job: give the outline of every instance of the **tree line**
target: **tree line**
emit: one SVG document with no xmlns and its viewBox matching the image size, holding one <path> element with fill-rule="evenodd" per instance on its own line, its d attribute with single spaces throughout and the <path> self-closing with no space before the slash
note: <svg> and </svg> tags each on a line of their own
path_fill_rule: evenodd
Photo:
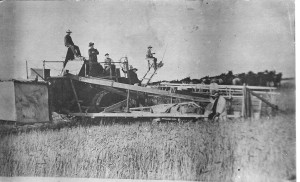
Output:
<svg viewBox="0 0 300 182">
<path fill-rule="evenodd" d="M 253 73 L 255 72 L 250 71 L 247 73 L 243 73 L 235 74 L 234 75 L 232 71 L 228 71 L 227 73 L 223 73 L 219 75 L 215 76 L 206 76 L 199 79 L 192 79 L 189 77 L 179 80 L 173 80 L 169 82 L 171 83 L 176 83 L 197 84 L 209 84 L 213 82 L 214 82 L 220 85 L 241 85 L 245 84 L 251 86 L 273 86 L 277 87 L 280 86 L 280 83 L 282 79 L 282 73 L 276 73 L 276 71 L 270 71 L 266 70 L 262 72 Z"/>
</svg>

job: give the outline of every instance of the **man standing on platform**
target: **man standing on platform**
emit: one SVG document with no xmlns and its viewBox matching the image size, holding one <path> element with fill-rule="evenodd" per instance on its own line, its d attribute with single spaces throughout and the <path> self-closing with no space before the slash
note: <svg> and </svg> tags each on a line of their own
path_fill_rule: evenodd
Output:
<svg viewBox="0 0 300 182">
<path fill-rule="evenodd" d="M 90 42 L 89 45 L 90 49 L 88 50 L 89 60 L 89 74 L 90 76 L 93 75 L 92 72 L 92 68 L 94 64 L 97 64 L 97 55 L 99 55 L 99 54 L 98 50 L 94 48 L 94 43 Z"/>
</svg>

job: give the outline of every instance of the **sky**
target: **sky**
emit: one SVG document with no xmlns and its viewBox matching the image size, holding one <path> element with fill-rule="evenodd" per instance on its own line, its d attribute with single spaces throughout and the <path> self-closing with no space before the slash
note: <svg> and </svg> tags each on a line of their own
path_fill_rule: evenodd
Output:
<svg viewBox="0 0 300 182">
<path fill-rule="evenodd" d="M 88 56 L 89 42 L 93 42 L 100 53 L 98 57 L 99 62 L 105 59 L 104 54 L 109 53 L 111 58 L 116 62 L 122 57 L 127 56 L 130 64 L 137 68 L 139 79 L 145 74 L 147 69 L 147 64 L 145 57 L 148 45 L 152 45 L 153 49 L 159 62 L 163 59 L 164 64 L 152 81 L 181 79 L 187 77 L 199 79 L 204 76 L 213 76 L 228 72 L 239 73 L 251 71 L 256 72 L 267 70 L 273 70 L 283 73 L 283 77 L 295 77 L 295 9 L 293 0 L 147 0 L 141 1 L 133 0 L 78 1 L 5 1 L 0 4 L 0 59 L 2 63 L 0 70 L 0 79 L 26 78 L 26 59 L 30 68 L 42 68 L 42 60 L 64 60 L 67 49 L 64 45 L 63 39 L 68 29 L 72 30 L 72 38 L 75 44 L 79 46 L 83 56 Z M 45 65 L 53 71 L 61 69 L 61 64 Z"/>
</svg>

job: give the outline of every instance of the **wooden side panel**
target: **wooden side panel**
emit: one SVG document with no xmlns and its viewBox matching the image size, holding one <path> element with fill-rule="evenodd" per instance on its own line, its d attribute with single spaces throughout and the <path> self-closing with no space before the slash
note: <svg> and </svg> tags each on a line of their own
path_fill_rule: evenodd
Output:
<svg viewBox="0 0 300 182">
<path fill-rule="evenodd" d="M 16 121 L 16 113 L 15 100 L 15 96 L 14 85 L 13 81 L 9 81 L 5 82 L 0 82 L 0 120 L 15 121 Z"/>
<path fill-rule="evenodd" d="M 48 90 L 47 85 L 30 83 L 23 83 L 15 82 L 15 99 L 17 114 L 17 121 L 26 123 L 35 122 L 49 122 L 49 115 L 48 94 Z"/>
</svg>

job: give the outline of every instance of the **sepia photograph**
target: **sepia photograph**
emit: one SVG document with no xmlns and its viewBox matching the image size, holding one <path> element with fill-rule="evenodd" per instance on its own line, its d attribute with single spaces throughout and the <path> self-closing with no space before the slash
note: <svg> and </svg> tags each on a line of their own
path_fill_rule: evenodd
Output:
<svg viewBox="0 0 300 182">
<path fill-rule="evenodd" d="M 0 182 L 71 182 L 84 181 L 127 182 L 156 181 L 260 182 L 277 181 L 296 182 L 296 89 L 295 0 L 93 0 L 41 1 L 1 0 L 0 5 L 0 59 L 2 63 L 0 70 Z"/>
</svg>

